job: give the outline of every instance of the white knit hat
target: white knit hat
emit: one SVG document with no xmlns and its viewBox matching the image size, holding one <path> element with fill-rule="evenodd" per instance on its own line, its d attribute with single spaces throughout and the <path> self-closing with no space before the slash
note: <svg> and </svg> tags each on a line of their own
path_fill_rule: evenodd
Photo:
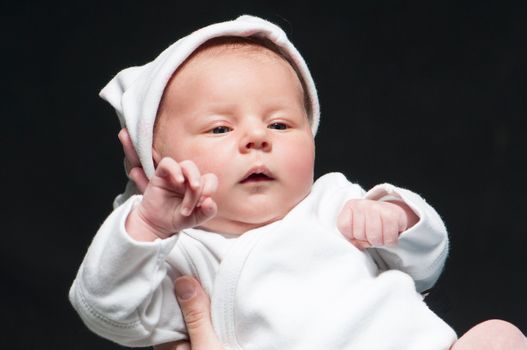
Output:
<svg viewBox="0 0 527 350">
<path fill-rule="evenodd" d="M 144 170 L 149 179 L 154 173 L 154 165 L 152 155 L 153 131 L 156 116 L 163 93 L 168 82 L 175 71 L 200 45 L 213 38 L 227 36 L 234 36 L 245 37 L 254 36 L 267 38 L 283 50 L 304 80 L 311 105 L 311 113 L 310 118 L 313 135 L 315 135 L 319 124 L 319 104 L 315 86 L 307 65 L 300 54 L 289 40 L 281 28 L 269 22 L 257 17 L 245 15 L 234 20 L 210 25 L 200 29 L 179 40 L 167 48 L 153 61 L 142 66 L 127 68 L 118 73 L 101 91 L 99 95 L 114 107 L 120 120 L 121 126 L 127 128 Z"/>
</svg>

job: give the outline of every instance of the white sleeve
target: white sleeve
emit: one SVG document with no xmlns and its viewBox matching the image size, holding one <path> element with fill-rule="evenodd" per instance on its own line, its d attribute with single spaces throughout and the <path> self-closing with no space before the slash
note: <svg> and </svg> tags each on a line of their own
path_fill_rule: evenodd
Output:
<svg viewBox="0 0 527 350">
<path fill-rule="evenodd" d="M 369 250 L 382 269 L 390 268 L 400 270 L 409 274 L 414 280 L 418 291 L 423 292 L 432 287 L 439 277 L 444 265 L 448 252 L 449 242 L 446 227 L 438 214 L 425 200 L 415 193 L 389 184 L 382 184 L 376 186 L 366 193 L 365 198 L 376 200 L 389 200 L 394 199 L 401 200 L 411 208 L 420 219 L 417 224 L 400 234 L 398 245 L 391 247 L 377 247 Z"/>
<path fill-rule="evenodd" d="M 115 209 L 121 205 L 134 195 L 139 194 L 140 194 L 134 182 L 130 180 L 129 179 L 125 187 L 125 191 L 122 193 L 116 196 L 113 203 L 113 208 Z"/>
<path fill-rule="evenodd" d="M 117 208 L 105 221 L 97 233 L 88 250 L 69 292 L 70 301 L 88 328 L 101 336 L 125 346 L 147 346 L 187 338 L 184 322 L 174 294 L 172 281 L 179 273 L 171 268 L 165 259 L 176 243 L 177 236 L 152 242 L 136 242 L 125 232 L 125 221 L 133 206 L 140 200 L 142 196 L 133 196 Z"/>
</svg>

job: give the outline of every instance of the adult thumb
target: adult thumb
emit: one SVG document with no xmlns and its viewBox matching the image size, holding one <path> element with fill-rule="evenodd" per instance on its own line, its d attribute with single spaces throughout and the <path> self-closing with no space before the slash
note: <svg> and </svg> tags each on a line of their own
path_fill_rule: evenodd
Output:
<svg viewBox="0 0 527 350">
<path fill-rule="evenodd" d="M 184 276 L 175 280 L 175 290 L 176 296 L 182 311 L 189 335 L 192 350 L 222 350 L 224 349 L 214 331 L 211 320 L 210 305 L 210 299 L 203 290 L 198 281 L 191 277 Z"/>
</svg>

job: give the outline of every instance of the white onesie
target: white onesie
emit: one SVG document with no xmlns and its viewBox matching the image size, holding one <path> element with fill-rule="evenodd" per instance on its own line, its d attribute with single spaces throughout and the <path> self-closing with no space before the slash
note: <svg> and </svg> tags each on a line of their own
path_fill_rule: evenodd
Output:
<svg viewBox="0 0 527 350">
<path fill-rule="evenodd" d="M 187 338 L 185 327 L 173 290 L 172 280 L 181 275 L 191 275 L 197 277 L 211 298 L 212 317 L 215 330 L 226 349 L 271 349 L 436 350 L 447 350 L 456 338 L 455 332 L 426 306 L 419 293 L 431 287 L 441 273 L 448 250 L 448 240 L 444 224 L 436 212 L 419 196 L 409 191 L 386 184 L 377 186 L 367 193 L 338 173 L 330 173 L 317 180 L 308 196 L 280 220 L 237 236 L 222 235 L 198 229 L 186 229 L 168 239 L 151 242 L 136 242 L 126 233 L 124 225 L 127 215 L 142 196 L 133 196 L 110 215 L 97 233 L 78 272 L 69 294 L 71 302 L 89 328 L 100 335 L 123 345 L 146 346 Z M 352 198 L 368 198 L 378 200 L 398 198 L 410 206 L 420 218 L 419 223 L 401 234 L 398 246 L 372 248 L 362 252 L 347 241 L 336 227 L 337 216 L 346 201 Z"/>
</svg>

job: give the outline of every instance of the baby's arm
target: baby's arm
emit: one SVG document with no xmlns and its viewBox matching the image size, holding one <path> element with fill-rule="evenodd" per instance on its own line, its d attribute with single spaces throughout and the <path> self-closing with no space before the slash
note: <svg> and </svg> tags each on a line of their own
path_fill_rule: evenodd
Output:
<svg viewBox="0 0 527 350">
<path fill-rule="evenodd" d="M 112 213 L 99 230 L 88 251 L 70 291 L 70 300 L 88 327 L 98 334 L 121 344 L 129 346 L 145 346 L 185 338 L 185 328 L 179 308 L 173 294 L 172 280 L 181 273 L 189 275 L 190 271 L 174 271 L 166 261 L 166 257 L 176 244 L 177 236 L 172 236 L 174 232 L 184 228 L 196 225 L 215 214 L 216 208 L 209 195 L 215 191 L 215 177 L 209 176 L 207 180 L 188 164 L 179 165 L 170 159 L 165 159 L 160 162 L 155 175 L 146 188 L 145 195 L 132 197 Z"/>
<path fill-rule="evenodd" d="M 125 230 L 125 221 L 132 208 L 141 200 L 141 196 L 134 196 L 119 207 L 107 218 L 96 234 L 80 267 L 69 293 L 70 301 L 88 328 L 97 334 L 125 346 L 147 346 L 157 343 L 186 338 L 184 325 L 178 305 L 173 295 L 172 277 L 178 277 L 180 272 L 172 270 L 166 262 L 166 258 L 177 242 L 177 236 L 168 239 L 151 242 L 139 242 L 132 239 Z"/>
<path fill-rule="evenodd" d="M 351 200 L 346 203 L 338 218 L 338 225 L 341 232 L 357 246 L 362 249 L 372 245 L 376 249 L 368 249 L 371 254 L 383 269 L 398 269 L 406 272 L 414 278 L 418 291 L 422 292 L 430 288 L 435 282 L 441 273 L 448 250 L 448 239 L 446 229 L 441 219 L 434 209 L 429 205 L 418 195 L 410 191 L 387 184 L 383 184 L 375 187 L 366 194 L 362 200 Z"/>
</svg>

